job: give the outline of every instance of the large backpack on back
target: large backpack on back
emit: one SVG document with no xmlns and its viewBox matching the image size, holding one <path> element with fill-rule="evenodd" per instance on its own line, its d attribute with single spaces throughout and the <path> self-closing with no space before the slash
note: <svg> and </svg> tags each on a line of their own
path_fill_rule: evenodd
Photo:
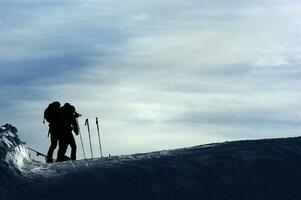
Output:
<svg viewBox="0 0 301 200">
<path fill-rule="evenodd" d="M 61 125 L 65 131 L 70 132 L 73 130 L 77 136 L 78 132 L 79 134 L 79 127 L 78 123 L 76 119 L 77 118 L 81 115 L 77 113 L 74 106 L 69 104 L 70 103 L 66 103 L 65 105 L 61 107 L 60 112 L 60 116 L 61 120 L 60 121 Z"/>
<path fill-rule="evenodd" d="M 45 118 L 47 122 L 51 124 L 57 122 L 58 120 L 59 111 L 60 107 L 60 103 L 58 102 L 52 102 L 52 104 L 51 102 L 45 110 L 44 113 L 44 120 Z"/>
</svg>

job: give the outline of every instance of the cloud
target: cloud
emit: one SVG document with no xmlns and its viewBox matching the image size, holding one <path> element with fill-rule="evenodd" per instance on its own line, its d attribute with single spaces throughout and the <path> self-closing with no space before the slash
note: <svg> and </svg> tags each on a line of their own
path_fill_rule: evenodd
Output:
<svg viewBox="0 0 301 200">
<path fill-rule="evenodd" d="M 48 138 L 41 139 L 41 133 L 47 133 L 47 128 L 40 123 L 43 110 L 50 101 L 57 100 L 73 103 L 84 116 L 80 121 L 84 132 L 83 119 L 88 118 L 101 117 L 105 153 L 120 154 L 180 147 L 233 139 L 292 136 L 298 135 L 300 129 L 298 122 L 301 113 L 297 111 L 300 106 L 300 43 L 298 26 L 300 17 L 294 2 L 278 1 L 264 1 L 259 7 L 259 2 L 249 1 L 239 2 L 233 1 L 225 3 L 218 1 L 138 1 L 133 0 L 124 4 L 119 1 L 71 1 L 35 3 L 26 4 L 15 1 L 8 3 L 0 10 L 5 12 L 6 20 L 0 22 L 3 28 L 0 34 L 0 54 L 1 112 L 0 120 L 4 122 L 10 121 L 20 128 L 23 137 L 29 143 L 46 151 Z M 94 148 L 97 149 L 97 138 L 94 138 Z M 85 134 L 84 143 L 88 142 Z"/>
</svg>

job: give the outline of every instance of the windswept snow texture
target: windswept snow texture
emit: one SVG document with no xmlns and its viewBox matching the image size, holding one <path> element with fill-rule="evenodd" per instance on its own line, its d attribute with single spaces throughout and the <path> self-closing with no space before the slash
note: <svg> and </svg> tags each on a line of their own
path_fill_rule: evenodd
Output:
<svg viewBox="0 0 301 200">
<path fill-rule="evenodd" d="M 19 140 L 16 129 L 8 124 L 0 128 L 0 200 L 60 200 L 64 199 L 83 200 L 149 200 L 188 200 L 192 199 L 199 200 L 292 200 L 301 199 L 301 138 L 276 139 L 232 142 L 200 146 L 184 149 L 157 152 L 127 156 L 119 156 L 107 158 L 63 162 L 48 165 L 28 159 L 28 151 L 25 145 Z"/>
<path fill-rule="evenodd" d="M 9 124 L 0 127 L 0 200 L 13 199 L 18 199 L 16 192 L 20 189 L 24 187 L 25 179 L 22 174 L 23 174 L 22 169 L 25 165 L 25 163 L 29 163 L 29 159 L 28 150 L 24 143 L 21 142 L 17 134 L 17 129 Z"/>
</svg>

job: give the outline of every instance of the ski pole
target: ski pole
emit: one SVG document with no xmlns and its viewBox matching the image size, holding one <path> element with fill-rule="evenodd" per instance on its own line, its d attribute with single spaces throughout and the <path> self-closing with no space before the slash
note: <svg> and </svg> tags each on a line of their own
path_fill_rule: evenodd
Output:
<svg viewBox="0 0 301 200">
<path fill-rule="evenodd" d="M 42 156 L 46 158 L 47 156 L 44 154 L 36 150 L 29 147 L 27 147 L 28 149 L 36 153 L 37 156 Z"/>
<path fill-rule="evenodd" d="M 84 159 L 86 159 L 84 147 L 82 138 L 80 128 L 78 128 L 79 132 L 80 139 L 83 152 Z M 76 117 L 77 124 L 79 125 L 78 120 Z"/>
<path fill-rule="evenodd" d="M 98 136 L 99 144 L 101 157 L 103 157 L 102 150 L 101 142 L 100 137 L 99 125 L 98 121 L 98 117 L 96 117 L 96 121 Z"/>
<path fill-rule="evenodd" d="M 87 126 L 89 138 L 90 146 L 91 154 L 92 159 L 93 157 L 93 153 L 91 140 L 90 131 L 89 122 L 87 118 L 85 121 L 85 125 Z"/>
</svg>

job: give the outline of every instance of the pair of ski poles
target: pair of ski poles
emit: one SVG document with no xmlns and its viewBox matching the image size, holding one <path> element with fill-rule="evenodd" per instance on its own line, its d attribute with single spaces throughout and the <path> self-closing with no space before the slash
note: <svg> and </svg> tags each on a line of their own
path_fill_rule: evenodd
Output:
<svg viewBox="0 0 301 200">
<path fill-rule="evenodd" d="M 89 121 L 87 118 L 85 121 L 85 126 L 87 126 L 88 133 L 90 146 L 91 157 L 93 158 L 93 152 L 91 139 L 91 135 Z M 102 151 L 102 147 L 100 137 L 99 124 L 97 116 L 96 118 L 96 123 L 97 127 L 98 139 L 100 151 L 101 157 L 103 157 Z M 84 159 L 86 159 L 86 158 L 83 142 L 81 134 L 79 132 L 82 147 Z"/>
</svg>

